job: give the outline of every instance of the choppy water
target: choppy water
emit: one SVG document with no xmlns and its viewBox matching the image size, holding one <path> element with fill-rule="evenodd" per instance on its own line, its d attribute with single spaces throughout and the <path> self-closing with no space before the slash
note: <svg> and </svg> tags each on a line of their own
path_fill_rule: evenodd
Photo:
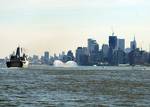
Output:
<svg viewBox="0 0 150 107">
<path fill-rule="evenodd" d="M 125 67 L 88 67 L 66 68 L 59 68 L 39 66 L 36 66 L 28 68 L 21 69 L 13 68 L 8 69 L 6 68 L 0 68 L 0 107 L 59 107 L 115 107 L 150 107 L 150 68 L 136 67 L 137 68 Z"/>
</svg>

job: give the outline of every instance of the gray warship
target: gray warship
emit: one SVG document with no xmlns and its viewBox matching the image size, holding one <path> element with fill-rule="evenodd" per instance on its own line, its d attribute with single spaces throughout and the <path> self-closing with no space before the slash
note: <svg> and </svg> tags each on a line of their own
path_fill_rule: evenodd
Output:
<svg viewBox="0 0 150 107">
<path fill-rule="evenodd" d="M 24 52 L 23 54 L 22 48 L 18 47 L 17 48 L 16 53 L 12 53 L 14 54 L 10 55 L 10 59 L 6 61 L 6 64 L 8 68 L 11 67 L 18 67 L 22 68 L 23 67 L 27 67 L 29 63 L 27 56 Z"/>
</svg>

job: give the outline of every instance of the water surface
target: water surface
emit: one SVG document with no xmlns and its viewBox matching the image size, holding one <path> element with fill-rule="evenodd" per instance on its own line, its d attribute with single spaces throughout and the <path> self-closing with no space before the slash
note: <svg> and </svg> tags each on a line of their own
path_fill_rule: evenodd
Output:
<svg viewBox="0 0 150 107">
<path fill-rule="evenodd" d="M 44 66 L 32 66 L 32 67 L 20 69 L 18 68 L 0 68 L 0 107 L 80 107 L 138 107 L 150 107 L 150 67 L 134 67 L 136 68 L 128 67 L 85 67 L 63 68 L 64 67 L 59 68 Z"/>
</svg>

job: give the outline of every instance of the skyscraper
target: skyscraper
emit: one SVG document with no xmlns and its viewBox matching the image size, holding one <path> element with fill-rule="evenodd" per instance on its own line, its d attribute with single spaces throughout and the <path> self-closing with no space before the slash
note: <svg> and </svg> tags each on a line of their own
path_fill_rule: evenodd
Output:
<svg viewBox="0 0 150 107">
<path fill-rule="evenodd" d="M 117 49 L 123 50 L 124 52 L 125 48 L 125 39 L 117 39 Z"/>
<path fill-rule="evenodd" d="M 88 40 L 88 45 L 89 59 L 89 63 L 92 65 L 94 65 L 98 63 L 98 59 L 99 49 L 99 44 L 95 41 L 97 40 L 89 39 Z"/>
<path fill-rule="evenodd" d="M 44 53 L 44 63 L 47 64 L 49 63 L 49 52 L 47 51 L 45 52 Z"/>
<path fill-rule="evenodd" d="M 114 36 L 114 33 L 112 33 L 112 36 L 109 36 L 109 47 L 112 49 L 117 49 L 117 36 Z"/>
<path fill-rule="evenodd" d="M 137 44 L 134 36 L 134 40 L 130 42 L 130 47 L 131 51 L 136 49 L 137 48 Z"/>
<path fill-rule="evenodd" d="M 33 65 L 34 64 L 38 64 L 39 63 L 39 59 L 38 55 L 33 55 L 32 60 Z"/>
<path fill-rule="evenodd" d="M 117 36 L 114 36 L 114 33 L 112 33 L 112 36 L 109 36 L 109 48 L 108 61 L 109 64 L 113 65 L 113 55 L 115 51 L 116 49 L 117 51 Z"/>
<path fill-rule="evenodd" d="M 107 44 L 103 44 L 102 47 L 102 49 L 103 57 L 106 58 L 108 57 L 109 47 Z"/>
<path fill-rule="evenodd" d="M 80 64 L 80 57 L 82 54 L 82 47 L 78 47 L 76 50 L 76 60 L 77 64 L 81 65 Z"/>
<path fill-rule="evenodd" d="M 73 61 L 74 60 L 74 56 L 72 51 L 70 49 L 67 54 L 67 57 L 68 61 Z"/>
<path fill-rule="evenodd" d="M 78 47 L 76 51 L 76 61 L 78 65 L 88 65 L 89 64 L 88 59 L 89 61 L 89 56 L 87 47 Z"/>
<path fill-rule="evenodd" d="M 96 52 L 100 51 L 99 50 L 99 46 L 97 42 L 95 41 L 97 40 L 89 39 L 88 40 L 88 48 L 89 54 Z"/>
</svg>

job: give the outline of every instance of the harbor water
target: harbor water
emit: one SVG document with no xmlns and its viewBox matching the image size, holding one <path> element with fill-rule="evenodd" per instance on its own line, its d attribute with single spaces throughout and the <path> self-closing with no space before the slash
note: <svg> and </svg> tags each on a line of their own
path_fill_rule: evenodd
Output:
<svg viewBox="0 0 150 107">
<path fill-rule="evenodd" d="M 150 68 L 148 67 L 89 67 L 63 67 L 57 68 L 59 67 L 41 66 L 31 66 L 28 68 L 0 68 L 0 107 L 150 107 Z"/>
</svg>

